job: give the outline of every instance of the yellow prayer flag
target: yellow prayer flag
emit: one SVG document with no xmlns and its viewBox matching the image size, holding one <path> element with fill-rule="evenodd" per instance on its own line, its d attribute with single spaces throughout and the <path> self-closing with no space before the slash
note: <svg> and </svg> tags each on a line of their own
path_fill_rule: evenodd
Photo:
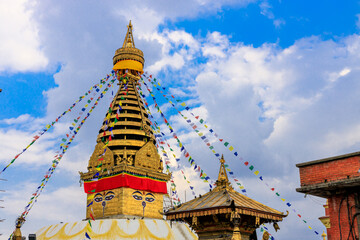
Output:
<svg viewBox="0 0 360 240">
<path fill-rule="evenodd" d="M 202 136 L 203 136 L 203 133 L 201 132 L 197 135 Z"/>
<path fill-rule="evenodd" d="M 214 150 L 211 151 L 214 153 L 216 153 L 216 151 Z"/>
<path fill-rule="evenodd" d="M 243 189 L 244 189 L 244 186 L 241 186 L 238 188 Z"/>
<path fill-rule="evenodd" d="M 99 88 L 102 88 L 102 85 L 100 83 Z"/>
<path fill-rule="evenodd" d="M 207 127 L 209 126 L 205 125 L 204 124 L 205 128 L 209 128 Z"/>
<path fill-rule="evenodd" d="M 158 85 L 161 86 L 159 82 L 158 81 Z"/>
<path fill-rule="evenodd" d="M 311 231 L 313 229 L 309 226 L 308 226 Z"/>
<path fill-rule="evenodd" d="M 258 175 L 259 173 L 258 169 L 257 171 L 254 172 L 255 175 Z"/>
<path fill-rule="evenodd" d="M 281 198 L 281 200 L 285 202 L 285 199 Z"/>
<path fill-rule="evenodd" d="M 97 171 L 100 171 L 101 169 L 101 167 L 96 168 Z"/>
<path fill-rule="evenodd" d="M 182 105 L 180 106 L 186 106 L 186 103 L 184 102 L 180 104 Z"/>
<path fill-rule="evenodd" d="M 231 145 L 229 148 L 230 151 L 233 151 L 234 149 L 233 145 L 232 147 Z"/>
<path fill-rule="evenodd" d="M 85 108 L 88 107 L 88 103 L 87 105 L 86 103 Z"/>
</svg>

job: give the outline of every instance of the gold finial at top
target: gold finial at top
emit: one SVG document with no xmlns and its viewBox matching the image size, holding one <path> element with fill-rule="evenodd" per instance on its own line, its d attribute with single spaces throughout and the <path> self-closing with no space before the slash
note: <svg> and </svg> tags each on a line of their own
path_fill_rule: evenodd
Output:
<svg viewBox="0 0 360 240">
<path fill-rule="evenodd" d="M 128 26 L 126 34 L 122 47 L 116 50 L 113 58 L 114 70 L 119 70 L 130 69 L 135 70 L 139 72 L 143 72 L 144 62 L 144 57 L 143 52 L 135 47 L 135 44 L 133 36 L 133 26 L 130 19 Z M 135 62 L 133 61 L 137 62 L 139 63 L 133 63 Z M 123 62 L 121 63 L 117 64 L 119 63 L 117 62 Z"/>
<path fill-rule="evenodd" d="M 224 189 L 229 190 L 233 190 L 233 188 L 232 188 L 228 178 L 225 166 L 225 160 L 223 154 L 220 160 L 220 166 L 218 178 L 216 182 L 216 188 L 213 190 L 220 190 Z"/>
<path fill-rule="evenodd" d="M 222 155 L 222 156 L 220 160 L 220 163 L 223 164 L 225 163 L 225 160 L 223 154 Z"/>
<path fill-rule="evenodd" d="M 122 47 L 125 48 L 135 48 L 135 45 L 132 32 L 132 26 L 131 21 L 130 19 L 127 31 L 127 33 L 124 40 L 123 45 Z"/>
</svg>

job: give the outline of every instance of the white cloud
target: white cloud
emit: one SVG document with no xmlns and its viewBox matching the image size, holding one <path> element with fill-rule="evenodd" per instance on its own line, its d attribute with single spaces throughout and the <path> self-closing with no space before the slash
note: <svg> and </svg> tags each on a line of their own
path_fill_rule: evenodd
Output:
<svg viewBox="0 0 360 240">
<path fill-rule="evenodd" d="M 22 228 L 22 233 L 24 237 L 31 233 L 34 233 L 42 227 L 38 226 L 50 226 L 49 222 L 55 223 L 64 222 L 72 222 L 79 221 L 85 217 L 86 197 L 80 187 L 72 185 L 72 186 L 61 187 L 49 193 L 46 189 L 38 199 L 38 203 L 34 205 L 34 206 L 29 213 L 28 217 Z M 17 190 L 16 191 L 12 191 L 3 198 L 4 202 L 3 214 L 10 216 L 19 216 L 28 202 L 33 190 L 36 189 L 37 185 L 33 183 L 23 183 L 13 187 Z M 2 225 L 2 232 L 4 235 L 0 236 L 0 239 L 8 239 L 14 228 L 13 219 L 7 219 Z"/>
<path fill-rule="evenodd" d="M 33 15 L 36 2 L 31 2 L 27 0 L 18 0 L 10 1 L 2 0 L 0 3 L 0 20 L 3 24 L 0 25 L 0 72 L 6 71 L 15 72 L 44 70 L 48 63 L 48 61 L 41 48 L 41 44 L 38 36 L 39 32 L 37 24 L 34 20 Z"/>
<path fill-rule="evenodd" d="M 272 6 L 269 2 L 268 0 L 263 0 L 259 5 L 260 9 L 260 13 L 269 19 L 273 21 L 274 26 L 277 28 L 279 28 L 286 23 L 285 20 L 284 20 L 280 18 L 276 18 L 272 10 L 273 7 Z"/>
</svg>

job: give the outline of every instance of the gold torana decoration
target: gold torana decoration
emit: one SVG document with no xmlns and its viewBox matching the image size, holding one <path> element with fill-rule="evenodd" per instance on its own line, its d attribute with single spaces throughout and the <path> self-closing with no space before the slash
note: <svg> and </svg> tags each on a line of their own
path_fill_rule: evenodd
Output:
<svg viewBox="0 0 360 240">
<path fill-rule="evenodd" d="M 130 20 L 122 47 L 116 50 L 113 58 L 114 70 L 118 72 L 119 88 L 104 119 L 97 138 L 95 149 L 89 160 L 87 173 L 80 173 L 81 180 L 87 182 L 94 178 L 94 174 L 99 173 L 99 181 L 123 172 L 129 173 L 140 178 L 147 177 L 164 182 L 170 180 L 170 175 L 162 172 L 163 168 L 159 155 L 155 146 L 156 141 L 143 102 L 136 88 L 140 79 L 139 74 L 143 73 L 144 59 L 143 52 L 135 47 L 132 30 L 133 28 Z M 90 213 L 95 219 L 112 218 L 122 218 L 135 217 L 156 218 L 161 219 L 163 210 L 163 193 L 153 193 L 127 187 L 119 187 L 119 188 L 98 192 L 88 194 L 86 219 L 91 219 Z M 122 78 L 126 73 L 126 79 Z"/>
</svg>

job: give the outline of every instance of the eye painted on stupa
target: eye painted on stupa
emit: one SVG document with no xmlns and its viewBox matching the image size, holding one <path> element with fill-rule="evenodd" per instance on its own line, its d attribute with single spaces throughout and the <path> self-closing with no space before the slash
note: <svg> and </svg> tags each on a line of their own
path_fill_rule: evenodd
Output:
<svg viewBox="0 0 360 240">
<path fill-rule="evenodd" d="M 96 202 L 100 202 L 103 201 L 103 197 L 102 194 L 98 193 L 97 193 L 94 198 L 95 203 Z"/>
<path fill-rule="evenodd" d="M 136 191 L 132 193 L 133 198 L 136 200 L 142 200 L 143 199 L 142 194 L 140 191 Z"/>
<path fill-rule="evenodd" d="M 145 196 L 145 201 L 150 202 L 156 201 L 155 200 L 155 196 L 153 194 L 149 193 L 148 192 Z"/>
<path fill-rule="evenodd" d="M 115 196 L 114 192 L 110 191 L 106 193 L 105 200 L 108 201 L 109 201 L 115 197 Z"/>
</svg>

